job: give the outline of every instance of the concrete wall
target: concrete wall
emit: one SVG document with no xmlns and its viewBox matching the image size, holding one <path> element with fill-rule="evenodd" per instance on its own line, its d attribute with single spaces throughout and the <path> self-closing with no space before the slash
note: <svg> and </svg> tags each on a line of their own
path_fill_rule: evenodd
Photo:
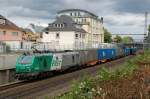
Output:
<svg viewBox="0 0 150 99">
<path fill-rule="evenodd" d="M 0 85 L 3 84 L 4 84 L 15 81 L 15 68 L 16 58 L 20 55 L 16 54 L 10 54 L 6 55 L 2 54 L 4 55 L 0 55 Z"/>
<path fill-rule="evenodd" d="M 11 69 L 9 70 L 1 70 L 0 73 L 0 85 L 5 84 L 7 83 L 16 81 L 15 76 L 15 69 Z"/>
<path fill-rule="evenodd" d="M 20 55 L 14 54 L 7 54 L 9 55 L 6 54 L 4 55 L 0 55 L 0 70 L 11 69 L 15 68 L 15 66 L 16 58 Z"/>
</svg>

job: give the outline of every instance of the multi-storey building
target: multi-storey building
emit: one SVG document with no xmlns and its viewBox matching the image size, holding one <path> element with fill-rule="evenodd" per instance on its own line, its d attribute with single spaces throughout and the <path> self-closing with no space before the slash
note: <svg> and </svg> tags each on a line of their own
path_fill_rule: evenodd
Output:
<svg viewBox="0 0 150 99">
<path fill-rule="evenodd" d="M 86 42 L 89 43 L 93 42 L 98 43 L 103 43 L 104 41 L 104 37 L 103 22 L 103 18 L 98 19 L 100 18 L 99 17 L 92 13 L 85 10 L 77 9 L 69 9 L 65 10 L 62 10 L 57 13 L 57 15 L 58 17 L 62 15 L 67 15 L 71 17 L 72 17 L 72 18 L 77 24 L 81 24 L 80 25 L 87 33 L 86 38 Z"/>
<path fill-rule="evenodd" d="M 79 45 L 84 45 L 82 44 L 86 41 L 85 40 L 86 31 L 83 29 L 77 24 L 73 21 L 71 17 L 64 15 L 57 17 L 57 19 L 46 28 L 44 30 L 41 41 L 43 42 L 47 42 L 52 43 L 55 45 L 63 45 L 71 48 Z"/>
<path fill-rule="evenodd" d="M 0 42 L 6 43 L 6 44 L 10 46 L 11 49 L 15 48 L 13 49 L 19 49 L 20 48 L 22 43 L 20 42 L 22 42 L 23 34 L 22 30 L 17 26 L 13 23 L 4 17 L 0 15 Z"/>
</svg>

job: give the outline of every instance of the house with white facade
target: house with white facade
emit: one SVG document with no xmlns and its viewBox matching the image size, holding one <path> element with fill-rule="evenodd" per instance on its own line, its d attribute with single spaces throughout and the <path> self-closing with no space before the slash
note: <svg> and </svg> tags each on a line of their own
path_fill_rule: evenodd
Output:
<svg viewBox="0 0 150 99">
<path fill-rule="evenodd" d="M 72 47 L 81 46 L 85 43 L 86 37 L 86 33 L 87 33 L 83 28 L 82 29 L 80 25 L 75 23 L 72 18 L 66 15 L 63 15 L 58 17 L 57 16 L 56 21 L 52 22 L 54 23 L 49 24 L 49 26 L 45 28 L 43 33 L 41 41 L 47 43 L 51 43 L 55 45 L 60 45 L 61 47 L 65 46 L 63 47 Z"/>
<path fill-rule="evenodd" d="M 88 11 L 79 9 L 64 9 L 66 10 L 62 10 L 57 13 L 57 15 L 58 17 L 62 15 L 67 15 L 69 16 L 78 24 L 87 32 L 86 38 L 86 42 L 89 43 L 103 43 L 104 41 L 104 34 L 103 23 L 103 19 L 102 17 L 100 18 L 96 15 Z"/>
</svg>

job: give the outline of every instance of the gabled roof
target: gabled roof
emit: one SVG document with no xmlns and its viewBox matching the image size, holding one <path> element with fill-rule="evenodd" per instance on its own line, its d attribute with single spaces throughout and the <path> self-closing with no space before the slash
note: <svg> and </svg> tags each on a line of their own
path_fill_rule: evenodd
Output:
<svg viewBox="0 0 150 99">
<path fill-rule="evenodd" d="M 5 24 L 0 24 L 0 29 L 5 29 L 12 30 L 16 30 L 21 31 L 21 29 L 12 22 L 7 19 L 1 15 L 0 14 L 0 19 L 4 19 L 5 20 Z"/>
<path fill-rule="evenodd" d="M 54 23 L 49 24 L 49 26 L 48 27 L 43 30 L 45 31 L 73 31 L 85 33 L 87 32 L 85 30 L 81 28 L 77 28 L 76 25 L 77 25 L 70 16 L 65 15 L 61 15 L 63 16 L 57 17 L 56 21 L 52 22 Z M 64 24 L 64 27 L 60 28 L 61 27 L 54 27 L 54 24 Z"/>
<path fill-rule="evenodd" d="M 45 27 L 36 25 L 34 24 L 30 24 L 28 27 L 32 32 L 37 33 L 41 33 Z"/>
<path fill-rule="evenodd" d="M 1 15 L 0 15 L 0 19 L 6 19 Z"/>
<path fill-rule="evenodd" d="M 29 33 L 33 33 L 31 29 L 26 28 L 22 28 L 22 31 Z"/>
</svg>

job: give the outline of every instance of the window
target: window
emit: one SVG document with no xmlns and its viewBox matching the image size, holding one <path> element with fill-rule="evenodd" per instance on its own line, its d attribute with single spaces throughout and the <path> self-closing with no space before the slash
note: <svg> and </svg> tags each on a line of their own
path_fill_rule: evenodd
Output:
<svg viewBox="0 0 150 99">
<path fill-rule="evenodd" d="M 86 22 L 86 19 L 84 19 L 84 22 Z"/>
<path fill-rule="evenodd" d="M 86 18 L 82 18 L 82 22 L 85 23 L 86 22 Z"/>
<path fill-rule="evenodd" d="M 78 12 L 78 16 L 81 16 L 80 13 L 81 12 Z"/>
<path fill-rule="evenodd" d="M 19 63 L 24 64 L 30 64 L 32 61 L 32 56 L 25 56 L 23 57 L 22 57 Z"/>
<path fill-rule="evenodd" d="M 74 15 L 77 16 L 76 12 L 75 11 Z"/>
<path fill-rule="evenodd" d="M 60 28 L 62 26 L 59 24 L 57 24 L 57 27 Z"/>
<path fill-rule="evenodd" d="M 57 24 L 53 24 L 53 26 L 55 29 L 58 25 Z"/>
<path fill-rule="evenodd" d="M 72 61 L 74 64 L 75 60 L 75 57 L 73 55 L 72 57 Z"/>
<path fill-rule="evenodd" d="M 72 13 L 70 13 L 70 16 L 72 16 Z"/>
<path fill-rule="evenodd" d="M 64 24 L 61 24 L 61 28 L 64 28 Z"/>
<path fill-rule="evenodd" d="M 5 25 L 5 21 L 7 20 L 3 19 L 0 19 L 0 24 Z"/>
<path fill-rule="evenodd" d="M 13 37 L 14 36 L 18 36 L 18 32 L 12 32 Z"/>
<path fill-rule="evenodd" d="M 53 24 L 53 27 L 55 27 L 55 24 Z"/>
<path fill-rule="evenodd" d="M 78 23 L 78 19 L 76 19 L 76 23 Z"/>
<path fill-rule="evenodd" d="M 50 34 L 47 32 L 45 32 L 45 34 Z"/>
<path fill-rule="evenodd" d="M 60 37 L 59 33 L 56 33 L 56 39 L 60 38 Z"/>
<path fill-rule="evenodd" d="M 75 38 L 77 39 L 78 38 L 78 34 L 75 34 Z"/>
</svg>

